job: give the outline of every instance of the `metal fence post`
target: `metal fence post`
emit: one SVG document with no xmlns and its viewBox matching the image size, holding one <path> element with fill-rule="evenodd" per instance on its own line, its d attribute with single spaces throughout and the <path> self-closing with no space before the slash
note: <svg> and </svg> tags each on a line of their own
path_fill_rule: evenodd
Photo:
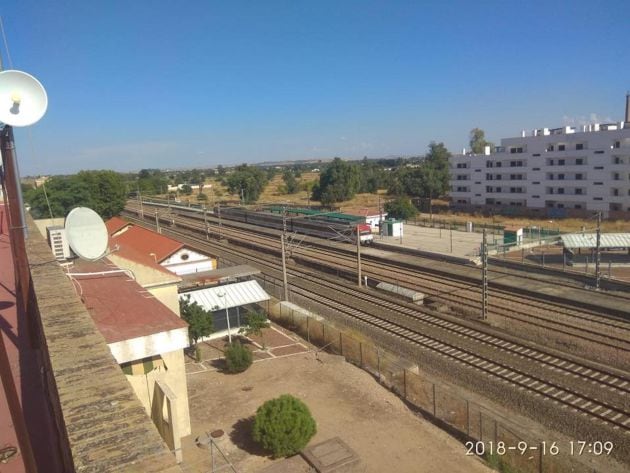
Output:
<svg viewBox="0 0 630 473">
<path fill-rule="evenodd" d="M 432 383 L 433 404 L 433 416 L 436 417 L 436 388 L 435 383 Z"/>
</svg>

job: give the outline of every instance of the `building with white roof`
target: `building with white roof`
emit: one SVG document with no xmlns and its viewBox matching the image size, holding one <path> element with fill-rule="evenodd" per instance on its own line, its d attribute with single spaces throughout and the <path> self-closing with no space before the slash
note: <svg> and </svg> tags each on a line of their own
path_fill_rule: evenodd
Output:
<svg viewBox="0 0 630 473">
<path fill-rule="evenodd" d="M 524 130 L 521 137 L 501 139 L 501 145 L 491 152 L 488 146 L 483 154 L 464 154 L 452 156 L 450 162 L 451 174 L 450 185 L 451 206 L 464 210 L 490 210 L 497 213 L 531 213 L 549 217 L 584 216 L 599 212 L 606 218 L 630 218 L 630 94 L 626 98 L 626 112 L 625 121 L 614 123 L 535 129 L 528 135 Z"/>
</svg>

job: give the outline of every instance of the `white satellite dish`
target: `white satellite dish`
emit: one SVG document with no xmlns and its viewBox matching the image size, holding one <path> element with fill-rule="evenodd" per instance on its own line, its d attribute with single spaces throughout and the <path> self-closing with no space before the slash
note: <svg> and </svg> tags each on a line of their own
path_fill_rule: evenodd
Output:
<svg viewBox="0 0 630 473">
<path fill-rule="evenodd" d="M 46 91 L 40 82 L 34 77 L 27 73 L 15 70 L 0 71 L 0 121 L 8 125 L 19 127 L 29 126 L 40 120 L 45 113 L 48 105 L 48 101 Z"/>
<path fill-rule="evenodd" d="M 107 251 L 108 239 L 108 232 L 104 223 L 100 216 L 94 211 L 86 207 L 77 207 L 68 213 L 65 220 L 65 227 L 69 245 L 76 255 L 85 260 L 94 261 L 103 257 Z"/>
</svg>

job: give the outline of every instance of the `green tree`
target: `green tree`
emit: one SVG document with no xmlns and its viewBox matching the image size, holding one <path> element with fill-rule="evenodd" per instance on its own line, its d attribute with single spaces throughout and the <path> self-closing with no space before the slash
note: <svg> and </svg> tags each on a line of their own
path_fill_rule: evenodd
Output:
<svg viewBox="0 0 630 473">
<path fill-rule="evenodd" d="M 448 160 L 451 155 L 443 143 L 430 142 L 429 151 L 417 167 L 400 167 L 396 172 L 394 180 L 390 183 L 389 190 L 389 194 L 405 194 L 412 197 L 433 198 L 443 195 L 448 191 L 449 185 L 449 167 Z"/>
<path fill-rule="evenodd" d="M 299 185 L 294 172 L 290 169 L 286 169 L 283 173 L 282 177 L 286 187 L 287 194 L 295 194 L 299 189 Z"/>
<path fill-rule="evenodd" d="M 330 165 L 320 174 L 319 184 L 313 188 L 313 198 L 320 201 L 325 205 L 352 199 L 359 189 L 360 183 L 360 172 L 358 166 L 342 160 L 336 157 Z"/>
<path fill-rule="evenodd" d="M 483 154 L 486 146 L 490 146 L 492 151 L 494 148 L 494 143 L 490 142 L 485 139 L 485 131 L 479 128 L 475 128 L 470 131 L 469 142 L 472 153 L 477 154 Z"/>
<path fill-rule="evenodd" d="M 188 333 L 192 344 L 196 345 L 199 339 L 210 335 L 213 331 L 213 320 L 212 312 L 206 310 L 196 302 L 190 300 L 190 296 L 186 296 L 179 299 L 180 311 L 182 318 L 189 324 Z"/>
<path fill-rule="evenodd" d="M 142 194 L 152 194 L 152 195 L 165 193 L 168 187 L 168 176 L 162 174 L 161 170 L 155 169 L 142 169 L 138 174 L 136 182 L 131 182 L 130 184 L 132 192 L 139 189 Z"/>
<path fill-rule="evenodd" d="M 389 217 L 398 219 L 407 220 L 413 217 L 417 214 L 417 210 L 408 197 L 404 196 L 399 196 L 393 200 L 386 203 L 384 207 Z"/>
<path fill-rule="evenodd" d="M 289 456 L 297 453 L 305 447 L 316 432 L 316 424 L 307 406 L 301 400 L 286 394 L 274 399 L 267 401 L 257 409 L 253 427 L 253 439 L 262 445 L 266 450 L 270 451 L 275 458 Z"/>
<path fill-rule="evenodd" d="M 54 217 L 63 217 L 73 208 L 79 206 L 89 207 L 95 211 L 104 219 L 108 219 L 117 214 L 124 208 L 127 192 L 123 176 L 112 171 L 82 171 L 75 175 L 69 176 L 55 176 L 48 180 L 45 185 L 38 188 L 29 189 L 24 195 L 25 200 L 31 205 L 31 213 L 35 219 L 49 217 L 51 212 Z M 50 213 L 48 206 L 50 202 Z"/>
<path fill-rule="evenodd" d="M 181 186 L 181 192 L 185 195 L 191 195 L 192 193 L 192 188 L 189 184 L 185 184 Z"/>
<path fill-rule="evenodd" d="M 251 351 L 245 346 L 243 346 L 238 340 L 226 346 L 224 353 L 226 361 L 226 371 L 229 373 L 239 373 L 244 371 L 251 366 L 253 359 Z"/>
<path fill-rule="evenodd" d="M 237 167 L 226 179 L 226 184 L 230 193 L 235 194 L 242 195 L 244 199 L 244 203 L 252 203 L 258 200 L 267 183 L 267 173 L 258 167 L 243 164 Z"/>
<path fill-rule="evenodd" d="M 265 346 L 263 334 L 263 329 L 269 327 L 270 325 L 266 315 L 263 313 L 258 311 L 254 311 L 247 314 L 246 318 L 244 323 L 239 330 L 239 333 L 243 333 L 247 336 L 255 335 L 260 337 L 264 349 Z"/>
<path fill-rule="evenodd" d="M 218 165 L 217 168 L 217 174 L 220 176 L 224 176 L 226 174 L 226 170 L 225 169 L 222 165 Z"/>
</svg>

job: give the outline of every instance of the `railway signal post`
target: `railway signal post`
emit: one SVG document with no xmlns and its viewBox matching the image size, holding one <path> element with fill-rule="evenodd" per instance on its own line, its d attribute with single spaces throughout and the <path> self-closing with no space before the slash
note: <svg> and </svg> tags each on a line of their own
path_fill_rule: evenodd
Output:
<svg viewBox="0 0 630 473">
<path fill-rule="evenodd" d="M 282 260 L 283 280 L 284 300 L 287 301 L 289 300 L 288 293 L 288 286 L 287 275 L 286 262 L 285 239 L 284 232 L 281 236 L 281 242 Z"/>
<path fill-rule="evenodd" d="M 596 242 L 595 268 L 596 283 L 595 286 L 596 290 L 600 290 L 601 274 L 601 270 L 600 266 L 601 260 L 601 246 L 600 248 L 601 240 L 601 212 L 598 212 L 597 217 Z"/>
<path fill-rule="evenodd" d="M 356 227 L 356 235 L 357 257 L 357 282 L 359 287 L 363 286 L 362 285 L 361 256 L 361 240 L 360 227 L 358 224 Z"/>
<path fill-rule="evenodd" d="M 481 255 L 482 263 L 482 319 L 486 321 L 488 311 L 487 307 L 488 291 L 487 260 L 487 239 L 486 230 L 484 227 L 483 234 L 483 238 Z"/>
</svg>

